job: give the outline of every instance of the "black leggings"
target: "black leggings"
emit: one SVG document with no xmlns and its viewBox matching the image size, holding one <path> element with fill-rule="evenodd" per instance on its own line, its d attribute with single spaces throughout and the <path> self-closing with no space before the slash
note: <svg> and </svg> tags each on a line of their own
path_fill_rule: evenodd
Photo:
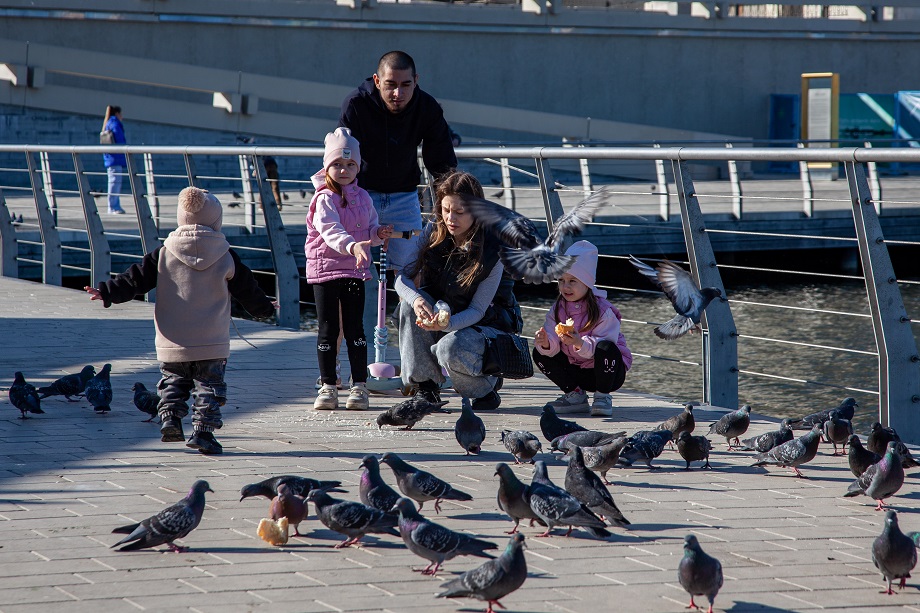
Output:
<svg viewBox="0 0 920 613">
<path fill-rule="evenodd" d="M 314 284 L 313 288 L 319 327 L 317 342 L 318 361 L 322 383 L 335 386 L 337 378 L 335 368 L 337 353 L 336 347 L 339 334 L 339 307 L 341 303 L 342 323 L 353 383 L 362 383 L 367 381 L 367 344 L 363 324 L 365 285 L 364 281 L 352 277 Z"/>
<path fill-rule="evenodd" d="M 566 393 L 579 388 L 584 391 L 592 392 L 609 393 L 620 388 L 625 380 L 626 369 L 621 352 L 615 343 L 608 340 L 601 340 L 595 347 L 594 368 L 582 368 L 569 362 L 567 355 L 561 351 L 551 357 L 538 353 L 535 348 L 532 353 L 534 361 L 542 373 Z"/>
</svg>

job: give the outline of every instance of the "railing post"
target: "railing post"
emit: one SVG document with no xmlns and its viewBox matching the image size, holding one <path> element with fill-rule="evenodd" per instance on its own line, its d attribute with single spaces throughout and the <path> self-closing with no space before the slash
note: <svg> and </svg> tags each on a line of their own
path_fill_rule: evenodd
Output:
<svg viewBox="0 0 920 613">
<path fill-rule="evenodd" d="M 18 278 L 18 244 L 16 236 L 16 232 L 11 221 L 11 215 L 6 203 L 2 188 L 0 188 L 0 276 Z"/>
<path fill-rule="evenodd" d="M 148 153 L 143 154 L 146 189 L 148 208 L 152 204 L 152 213 L 155 226 L 158 230 L 160 226 L 160 206 L 156 187 L 154 169 L 152 155 Z"/>
<path fill-rule="evenodd" d="M 190 154 L 186 153 L 183 156 L 186 168 L 189 185 L 190 186 L 201 188 L 196 167 L 194 160 Z"/>
<path fill-rule="evenodd" d="M 917 414 L 920 409 L 920 357 L 882 232 L 879 220 L 874 208 L 864 167 L 855 161 L 847 161 L 845 165 L 858 244 L 879 358 L 879 421 L 884 425 L 894 427 L 905 442 L 920 443 L 920 421 Z"/>
<path fill-rule="evenodd" d="M 134 202 L 142 250 L 144 254 L 150 253 L 159 246 L 159 232 L 150 210 L 148 198 L 144 192 L 144 185 L 138 174 L 134 156 L 126 153 L 126 170 Z M 146 301 L 155 303 L 155 289 L 146 294 Z"/>
<path fill-rule="evenodd" d="M 278 206 L 275 201 L 263 167 L 255 162 L 256 175 L 268 239 L 276 275 L 276 297 L 279 304 L 278 321 L 281 327 L 299 329 L 300 323 L 300 276 Z M 257 158 L 253 155 L 253 161 L 258 162 Z"/>
<path fill-rule="evenodd" d="M 664 160 L 658 158 L 655 162 L 657 182 L 657 186 L 659 201 L 659 215 L 662 221 L 669 221 L 670 215 L 670 202 Z M 653 148 L 660 149 L 660 145 L 656 143 Z"/>
<path fill-rule="evenodd" d="M 810 171 L 807 161 L 801 160 L 799 164 L 800 179 L 802 184 L 803 194 L 803 205 L 804 215 L 809 218 L 813 217 L 814 211 L 813 188 Z M 797 147 L 801 149 L 805 147 L 803 143 L 798 143 Z"/>
<path fill-rule="evenodd" d="M 40 172 L 31 153 L 25 153 L 42 241 L 43 283 L 53 285 L 62 285 L 62 252 L 60 236 L 42 187 Z"/>
<path fill-rule="evenodd" d="M 504 203 L 506 207 L 512 210 L 515 210 L 515 199 L 509 162 L 509 158 L 500 158 L 500 164 Z"/>
<path fill-rule="evenodd" d="M 730 159 L 727 163 L 732 195 L 732 209 L 734 218 L 740 220 L 743 214 L 743 193 L 737 166 L 737 162 Z M 726 143 L 726 148 L 733 148 L 732 143 Z"/>
<path fill-rule="evenodd" d="M 48 153 L 42 150 L 39 154 L 39 158 L 42 174 L 43 185 L 45 193 L 55 221 L 57 223 L 57 206 L 55 194 L 53 188 L 53 184 Z"/>
<path fill-rule="evenodd" d="M 704 313 L 701 322 L 703 329 L 702 351 L 704 400 L 712 405 L 733 408 L 738 407 L 738 365 L 737 334 L 727 298 L 712 301 Z M 693 278 L 700 287 L 718 287 L 726 297 L 725 290 L 717 265 L 688 167 L 685 162 L 672 160 L 672 168 L 675 179 L 681 212 L 681 219 Z"/>
<path fill-rule="evenodd" d="M 548 162 L 542 158 L 536 158 L 535 162 L 546 214 L 548 232 L 551 232 L 556 220 L 562 216 L 564 212 L 559 195 L 555 188 L 555 184 L 550 167 Z"/>
<path fill-rule="evenodd" d="M 876 162 L 867 162 L 866 166 L 868 174 L 869 189 L 875 208 L 877 216 L 882 214 L 882 202 L 881 204 L 882 193 L 879 175 L 877 171 L 877 166 Z M 872 148 L 871 142 L 867 141 L 864 144 L 865 148 Z"/>
<path fill-rule="evenodd" d="M 84 171 L 82 161 L 78 153 L 73 153 L 74 166 L 85 220 L 91 260 L 90 270 L 91 285 L 95 286 L 99 283 L 110 280 L 111 264 L 111 255 L 108 242 L 106 237 L 92 191 Z"/>
<path fill-rule="evenodd" d="M 244 203 L 244 224 L 247 230 L 251 233 L 255 231 L 256 217 L 255 202 L 252 190 L 251 179 L 252 173 L 250 172 L 250 156 L 246 155 L 238 155 L 241 177 L 241 188 L 243 193 Z M 251 157 L 254 162 L 254 168 L 258 166 L 259 162 L 257 155 Z"/>
</svg>

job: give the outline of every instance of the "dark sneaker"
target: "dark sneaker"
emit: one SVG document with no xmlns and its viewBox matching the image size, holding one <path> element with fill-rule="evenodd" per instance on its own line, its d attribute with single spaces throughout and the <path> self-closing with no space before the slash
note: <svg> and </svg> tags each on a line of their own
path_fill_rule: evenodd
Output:
<svg viewBox="0 0 920 613">
<path fill-rule="evenodd" d="M 161 442 L 182 442 L 185 440 L 181 419 L 175 416 L 163 416 L 161 425 Z"/>
<path fill-rule="evenodd" d="M 500 376 L 496 378 L 496 381 L 493 387 L 493 389 L 496 393 L 502 389 L 504 381 L 503 377 Z"/>
<path fill-rule="evenodd" d="M 496 409 L 500 406 L 501 402 L 500 396 L 496 392 L 492 391 L 484 397 L 476 399 L 472 402 L 472 407 L 473 411 L 491 411 Z"/>
<path fill-rule="evenodd" d="M 419 384 L 415 397 L 420 398 L 432 403 L 437 403 L 441 402 L 440 391 L 438 385 L 430 380 Z"/>
<path fill-rule="evenodd" d="M 190 448 L 195 449 L 204 454 L 221 454 L 223 449 L 219 442 L 215 439 L 213 432 L 195 431 L 186 444 Z"/>
</svg>

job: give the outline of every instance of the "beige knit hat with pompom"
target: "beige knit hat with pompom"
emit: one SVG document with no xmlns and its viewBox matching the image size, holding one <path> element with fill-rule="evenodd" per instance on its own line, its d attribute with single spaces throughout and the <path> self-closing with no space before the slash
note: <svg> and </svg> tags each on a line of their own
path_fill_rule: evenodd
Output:
<svg viewBox="0 0 920 613">
<path fill-rule="evenodd" d="M 180 192 L 178 197 L 177 221 L 179 226 L 190 225 L 200 225 L 210 227 L 215 231 L 220 232 L 222 225 L 222 207 L 218 199 L 205 190 L 194 187 L 187 187 Z"/>
</svg>

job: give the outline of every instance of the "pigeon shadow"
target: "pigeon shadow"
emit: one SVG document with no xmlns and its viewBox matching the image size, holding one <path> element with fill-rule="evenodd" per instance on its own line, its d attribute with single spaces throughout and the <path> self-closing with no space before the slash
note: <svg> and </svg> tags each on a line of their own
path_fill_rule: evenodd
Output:
<svg viewBox="0 0 920 613">
<path fill-rule="evenodd" d="M 461 520 L 459 519 L 477 521 L 508 521 L 508 516 L 503 514 L 492 512 L 483 512 L 479 513 L 460 515 L 451 515 L 451 519 Z"/>
<path fill-rule="evenodd" d="M 747 612 L 770 613 L 788 613 L 789 609 L 783 609 L 760 603 L 741 601 L 735 601 L 730 609 L 723 609 L 728 613 L 743 613 Z"/>
<path fill-rule="evenodd" d="M 658 531 L 675 530 L 673 529 L 688 530 L 699 527 L 698 525 L 667 523 L 635 523 L 635 522 L 629 525 L 629 531 L 647 531 L 651 532 Z M 654 539 L 649 538 L 645 540 L 658 540 L 661 538 L 673 538 L 671 537 L 654 537 Z M 683 537 L 672 537 L 676 540 L 683 540 Z"/>
</svg>

